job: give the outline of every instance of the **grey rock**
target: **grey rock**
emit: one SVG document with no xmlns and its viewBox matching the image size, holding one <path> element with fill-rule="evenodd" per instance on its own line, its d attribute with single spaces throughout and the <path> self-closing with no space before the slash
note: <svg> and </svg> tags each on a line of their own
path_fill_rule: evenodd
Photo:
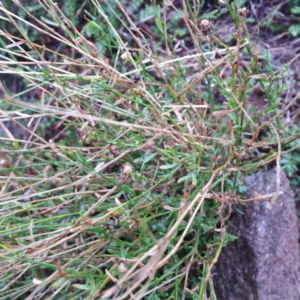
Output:
<svg viewBox="0 0 300 300">
<path fill-rule="evenodd" d="M 223 250 L 216 265 L 213 270 L 213 278 L 216 295 L 218 300 L 299 300 L 299 265 L 299 232 L 298 219 L 296 213 L 294 197 L 287 177 L 281 168 L 280 175 L 280 189 L 284 193 L 278 198 L 282 203 L 274 202 L 271 209 L 269 202 L 263 201 L 250 202 L 245 205 L 237 204 L 236 208 L 243 213 L 233 213 L 231 220 L 232 226 L 228 226 L 227 231 L 238 237 L 235 241 L 228 244 Z M 253 198 L 253 192 L 265 195 L 276 191 L 276 169 L 264 173 L 252 174 L 246 178 L 247 188 L 247 198 Z"/>
</svg>

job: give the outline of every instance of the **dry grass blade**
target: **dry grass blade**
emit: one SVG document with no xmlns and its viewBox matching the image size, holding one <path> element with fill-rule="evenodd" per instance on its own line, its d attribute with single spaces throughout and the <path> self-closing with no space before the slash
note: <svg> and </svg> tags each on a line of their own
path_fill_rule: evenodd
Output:
<svg viewBox="0 0 300 300">
<path fill-rule="evenodd" d="M 166 0 L 162 7 L 154 3 L 110 1 L 92 1 L 56 3 L 51 0 L 22 1 L 0 2 L 0 16 L 3 26 L 0 31 L 0 157 L 0 205 L 0 282 L 1 300 L 22 299 L 172 299 L 215 299 L 211 270 L 223 247 L 234 238 L 226 232 L 227 221 L 236 202 L 267 201 L 281 193 L 279 182 L 276 191 L 267 195 L 254 195 L 252 199 L 243 199 L 245 174 L 274 162 L 279 166 L 284 154 L 290 155 L 299 149 L 298 141 L 300 134 L 296 129 L 290 130 L 300 113 L 294 110 L 300 94 L 294 93 L 289 103 L 279 103 L 288 66 L 292 67 L 297 56 L 284 67 L 275 70 L 269 57 L 262 65 L 249 34 L 246 16 L 239 16 L 237 10 L 225 5 L 212 13 L 217 22 L 201 22 L 204 12 L 198 0 L 193 7 L 183 0 L 180 7 Z M 249 101 L 257 88 L 264 94 L 266 105 L 259 111 Z M 232 30 L 228 35 L 219 34 L 218 23 L 225 17 Z"/>
</svg>

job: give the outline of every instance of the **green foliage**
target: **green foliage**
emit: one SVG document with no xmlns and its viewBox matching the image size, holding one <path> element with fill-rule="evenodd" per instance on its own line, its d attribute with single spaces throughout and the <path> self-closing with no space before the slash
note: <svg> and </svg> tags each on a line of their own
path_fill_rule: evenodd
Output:
<svg viewBox="0 0 300 300">
<path fill-rule="evenodd" d="M 298 151 L 294 151 L 296 152 L 286 154 L 281 160 L 281 163 L 287 175 L 287 176 L 291 177 L 299 168 L 300 162 L 300 158 L 299 156 L 300 152 Z"/>
<path fill-rule="evenodd" d="M 4 87 L 1 105 L 5 118 L 24 130 L 24 136 L 17 138 L 3 125 L 5 136 L 0 138 L 2 159 L 0 172 L 1 200 L 0 228 L 1 246 L 0 288 L 4 291 L 3 299 L 33 297 L 38 285 L 40 299 L 88 299 L 103 297 L 127 297 L 127 291 L 144 299 L 205 299 L 213 295 L 213 283 L 210 271 L 224 246 L 236 238 L 224 231 L 225 222 L 234 202 L 244 199 L 246 174 L 276 161 L 278 149 L 278 134 L 282 143 L 282 165 L 295 184 L 299 167 L 299 129 L 295 125 L 282 132 L 283 118 L 282 94 L 287 88 L 288 64 L 277 72 L 270 51 L 254 56 L 255 41 L 249 40 L 247 25 L 233 6 L 206 13 L 186 2 L 186 9 L 174 9 L 167 1 L 162 5 L 133 1 L 126 4 L 115 1 L 91 1 L 85 7 L 81 1 L 66 1 L 56 5 L 52 0 L 34 3 L 25 2 L 30 14 L 18 7 L 18 18 L 8 19 L 11 3 L 1 10 L 6 21 L 6 32 L 1 37 L 3 63 L 0 70 L 4 74 L 18 74 L 26 87 L 22 91 L 12 92 L 9 85 Z M 217 19 L 220 14 L 227 18 L 232 28 L 229 38 L 199 28 L 199 20 L 208 15 Z M 248 101 L 254 89 L 260 90 L 266 103 L 266 108 L 257 109 Z M 236 1 L 237 8 L 243 6 L 246 1 Z M 241 45 L 241 49 L 234 48 L 235 43 Z M 111 292 L 116 286 L 118 295 Z M 241 36 L 236 33 L 243 26 Z"/>
<path fill-rule="evenodd" d="M 294 14 L 300 14 L 300 6 L 293 6 L 291 9 L 291 13 Z"/>
<path fill-rule="evenodd" d="M 300 167 L 300 153 L 299 149 L 295 150 L 295 151 L 287 153 L 281 160 L 281 164 L 287 175 L 288 176 L 292 178 L 295 176 Z M 291 134 L 299 137 L 297 138 L 291 142 L 289 142 L 285 148 L 285 150 L 289 150 L 293 148 L 298 146 L 300 141 L 300 131 L 299 126 L 295 125 L 293 125 L 284 131 L 284 135 L 289 135 Z M 300 180 L 298 176 L 296 176 L 293 181 L 293 185 L 295 186 L 299 186 L 300 184 Z"/>
<path fill-rule="evenodd" d="M 300 35 L 300 25 L 298 24 L 294 24 L 296 25 L 291 25 L 288 30 L 289 30 L 290 34 L 294 37 L 298 37 L 296 36 Z"/>
</svg>

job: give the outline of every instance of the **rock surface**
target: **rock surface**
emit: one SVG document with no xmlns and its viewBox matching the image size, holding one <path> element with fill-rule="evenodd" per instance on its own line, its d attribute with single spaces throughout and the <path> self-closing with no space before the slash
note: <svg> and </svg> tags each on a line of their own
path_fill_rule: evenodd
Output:
<svg viewBox="0 0 300 300">
<path fill-rule="evenodd" d="M 282 203 L 281 207 L 276 201 L 270 210 L 270 203 L 263 201 L 248 202 L 245 206 L 240 204 L 236 206 L 243 214 L 235 212 L 232 216 L 231 221 L 234 226 L 228 226 L 227 231 L 239 238 L 233 242 L 228 244 L 223 250 L 213 272 L 213 278 L 216 295 L 218 300 L 299 300 L 299 260 L 299 239 L 298 220 L 296 213 L 294 197 L 287 178 L 283 170 L 280 170 L 280 189 L 284 193 L 278 198 Z M 254 174 L 246 178 L 247 186 L 247 198 L 253 198 L 253 192 L 265 195 L 276 191 L 276 169 L 264 173 Z"/>
</svg>

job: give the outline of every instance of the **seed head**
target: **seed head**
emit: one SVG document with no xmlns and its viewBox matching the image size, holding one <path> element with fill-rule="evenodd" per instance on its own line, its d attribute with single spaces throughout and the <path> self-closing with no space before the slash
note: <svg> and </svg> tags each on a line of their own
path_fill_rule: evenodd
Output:
<svg viewBox="0 0 300 300">
<path fill-rule="evenodd" d="M 131 164 L 127 162 L 127 164 L 126 162 L 123 166 L 123 169 L 122 170 L 123 174 L 128 175 L 130 175 L 132 172 L 132 166 Z"/>
</svg>

